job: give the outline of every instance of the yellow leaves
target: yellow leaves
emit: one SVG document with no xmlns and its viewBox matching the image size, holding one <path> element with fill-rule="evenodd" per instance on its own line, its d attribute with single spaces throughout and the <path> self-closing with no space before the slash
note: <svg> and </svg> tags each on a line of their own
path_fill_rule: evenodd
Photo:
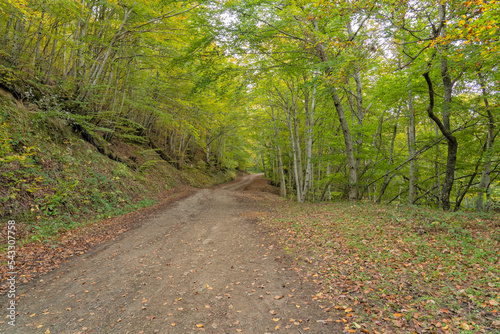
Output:
<svg viewBox="0 0 500 334">
<path fill-rule="evenodd" d="M 196 327 L 198 328 L 202 328 L 205 326 L 202 324 L 197 324 Z"/>
</svg>

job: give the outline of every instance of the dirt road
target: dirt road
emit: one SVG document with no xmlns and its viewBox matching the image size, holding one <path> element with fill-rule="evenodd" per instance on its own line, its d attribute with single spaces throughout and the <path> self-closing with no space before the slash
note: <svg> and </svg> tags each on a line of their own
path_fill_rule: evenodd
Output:
<svg viewBox="0 0 500 334">
<path fill-rule="evenodd" d="M 142 223 L 141 227 L 132 230 L 63 265 L 58 269 L 18 288 L 16 327 L 8 326 L 6 316 L 7 294 L 0 298 L 2 308 L 0 328 L 7 333 L 237 333 L 341 333 L 337 323 L 328 316 L 310 296 L 314 291 L 308 284 L 302 283 L 295 273 L 283 264 L 283 255 L 274 247 L 272 238 L 255 224 L 255 218 L 266 210 L 259 205 L 258 194 L 242 191 L 261 176 L 243 177 L 222 187 L 201 190 Z"/>
</svg>

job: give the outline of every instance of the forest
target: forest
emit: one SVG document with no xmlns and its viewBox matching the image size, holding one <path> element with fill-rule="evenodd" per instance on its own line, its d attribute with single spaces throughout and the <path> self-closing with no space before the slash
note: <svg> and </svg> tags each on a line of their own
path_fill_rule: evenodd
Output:
<svg viewBox="0 0 500 334">
<path fill-rule="evenodd" d="M 260 146 L 272 175 L 284 195 L 292 189 L 298 202 L 330 200 L 336 198 L 429 205 L 448 210 L 468 209 L 487 210 L 493 206 L 497 195 L 498 157 L 496 145 L 498 109 L 496 68 L 498 63 L 498 6 L 495 2 L 407 1 L 371 2 L 367 1 L 341 2 L 318 1 L 305 4 L 269 5 L 236 6 L 232 10 L 240 19 L 242 32 L 241 47 L 247 54 L 249 65 L 266 71 L 259 75 L 258 94 L 259 106 L 267 116 L 267 140 Z"/>
<path fill-rule="evenodd" d="M 180 333 L 260 333 L 293 331 L 303 333 L 494 333 L 500 329 L 500 219 L 499 89 L 500 81 L 500 5 L 497 0 L 205 0 L 0 0 L 0 303 L 5 306 L 0 325 L 13 325 L 12 332 Z"/>
<path fill-rule="evenodd" d="M 498 109 L 499 7 L 495 0 L 457 1 L 227 1 L 221 2 L 49 0 L 39 1 L 22 0 L 0 2 L 1 51 L 0 85 L 18 98 L 34 104 L 47 116 L 62 120 L 102 152 L 113 158 L 106 147 L 114 138 L 148 146 L 177 167 L 194 164 L 203 168 L 244 169 L 256 163 L 278 187 L 283 197 L 293 197 L 298 201 L 364 200 L 380 203 L 405 203 L 439 207 L 446 211 L 459 209 L 485 211 L 497 208 L 500 199 L 498 145 Z M 3 121 L 1 164 L 23 164 L 35 149 L 17 144 Z M 4 171 L 2 178 L 13 178 L 12 173 Z"/>
</svg>

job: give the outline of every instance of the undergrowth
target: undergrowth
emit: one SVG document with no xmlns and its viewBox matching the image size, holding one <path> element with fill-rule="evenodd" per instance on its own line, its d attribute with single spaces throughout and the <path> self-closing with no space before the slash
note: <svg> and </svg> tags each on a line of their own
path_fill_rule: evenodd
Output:
<svg viewBox="0 0 500 334">
<path fill-rule="evenodd" d="M 365 203 L 300 204 L 280 200 L 277 205 L 277 212 L 263 221 L 278 236 L 283 249 L 294 259 L 294 266 L 322 288 L 315 298 L 329 300 L 332 304 L 332 309 L 340 312 L 346 332 L 403 333 L 460 333 L 497 332 L 500 328 L 499 310 L 500 294 L 500 225 L 498 214 L 450 213 L 419 207 L 398 207 L 382 206 Z"/>
<path fill-rule="evenodd" d="M 206 173 L 197 169 L 179 171 L 163 160 L 152 150 L 138 145 L 119 143 L 128 156 L 133 156 L 138 165 L 135 169 L 122 163 L 110 159 L 74 133 L 66 120 L 56 117 L 52 113 L 39 110 L 36 106 L 21 106 L 3 93 L 0 97 L 0 213 L 2 228 L 9 219 L 15 219 L 18 229 L 16 238 L 22 243 L 26 242 L 41 241 L 89 222 L 127 213 L 157 203 L 158 195 L 167 190 L 185 184 L 201 188 L 214 184 L 214 179 Z M 5 240 L 0 240 L 0 245 L 6 246 Z"/>
</svg>

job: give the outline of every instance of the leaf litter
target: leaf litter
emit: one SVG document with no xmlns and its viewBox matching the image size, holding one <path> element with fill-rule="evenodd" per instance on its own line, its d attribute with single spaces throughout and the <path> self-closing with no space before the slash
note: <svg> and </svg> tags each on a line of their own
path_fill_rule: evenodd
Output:
<svg viewBox="0 0 500 334">
<path fill-rule="evenodd" d="M 362 203 L 332 203 L 300 204 L 267 195 L 266 201 L 271 210 L 259 223 L 277 238 L 281 249 L 287 253 L 295 270 L 307 280 L 314 282 L 318 288 L 318 292 L 313 298 L 330 304 L 326 311 L 337 314 L 345 332 L 359 333 L 487 333 L 500 331 L 499 305 L 500 297 L 500 222 L 497 214 L 483 215 L 468 213 L 447 213 L 427 208 L 405 207 L 398 210 L 394 207 Z"/>
</svg>

